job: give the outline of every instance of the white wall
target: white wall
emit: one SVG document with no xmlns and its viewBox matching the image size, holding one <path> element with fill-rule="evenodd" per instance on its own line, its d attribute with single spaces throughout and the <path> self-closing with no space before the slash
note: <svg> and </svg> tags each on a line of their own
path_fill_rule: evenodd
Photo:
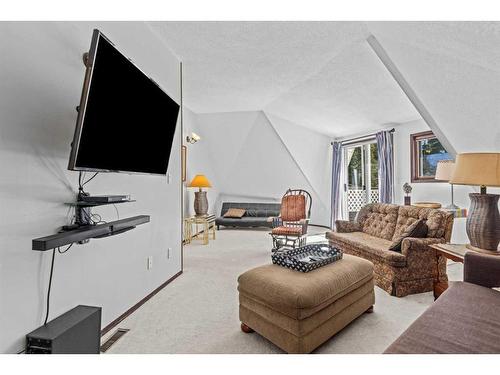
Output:
<svg viewBox="0 0 500 375">
<path fill-rule="evenodd" d="M 218 214 L 223 201 L 256 201 L 261 202 L 280 201 L 281 197 L 288 188 L 302 188 L 308 190 L 313 196 L 311 220 L 312 224 L 329 225 L 330 154 L 329 138 L 325 136 L 261 111 L 251 111 L 249 112 L 237 112 L 202 114 L 196 115 L 196 122 L 204 144 L 203 159 L 209 162 L 217 184 L 218 197 L 215 210 Z M 199 164 L 200 158 L 194 161 L 188 157 L 188 169 L 192 168 L 191 163 Z M 198 143 L 191 148 L 197 148 Z"/>
<path fill-rule="evenodd" d="M 187 148 L 186 180 L 183 185 L 184 189 L 184 216 L 191 216 L 195 214 L 193 206 L 194 202 L 194 192 L 198 190 L 194 188 L 186 188 L 195 175 L 200 174 L 205 175 L 212 185 L 212 188 L 206 189 L 209 206 L 209 214 L 213 214 L 217 215 L 216 204 L 219 194 L 220 185 L 219 185 L 216 173 L 214 169 L 216 165 L 209 150 L 207 143 L 206 129 L 199 126 L 196 114 L 186 108 L 184 110 L 184 130 L 183 141 Z M 202 138 L 196 144 L 190 144 L 185 141 L 186 137 L 192 132 L 197 134 Z"/>
<path fill-rule="evenodd" d="M 24 335 L 42 324 L 45 312 L 44 306 L 52 252 L 31 251 L 31 239 L 52 234 L 69 221 L 68 207 L 63 203 L 74 201 L 77 187 L 77 173 L 68 171 L 67 165 L 84 74 L 81 54 L 88 49 L 93 28 L 98 27 L 127 55 L 156 80 L 175 100 L 179 99 L 179 63 L 142 23 L 31 23 L 1 22 L 0 28 L 0 233 L 0 352 L 17 352 L 23 348 Z M 103 306 L 103 327 L 109 323 L 181 269 L 180 130 L 178 126 L 169 166 L 171 185 L 163 177 L 116 174 L 101 174 L 88 185 L 89 192 L 99 194 L 131 194 L 137 202 L 118 206 L 121 218 L 142 214 L 151 215 L 151 222 L 124 234 L 105 239 L 93 240 L 87 245 L 76 245 L 65 255 L 56 254 L 50 317 L 54 317 L 80 304 Z M 116 216 L 113 206 L 95 210 L 106 220 L 114 220 Z M 147 256 L 153 256 L 153 270 L 147 271 L 146 265 Z M 172 247 L 171 258 L 167 258 L 167 247 Z"/>
<path fill-rule="evenodd" d="M 267 117 L 299 169 L 310 185 L 315 196 L 313 203 L 313 207 L 311 221 L 316 224 L 329 226 L 330 222 L 331 203 L 331 174 L 332 156 L 331 139 L 327 135 L 316 132 L 274 115 L 266 112 Z"/>
</svg>

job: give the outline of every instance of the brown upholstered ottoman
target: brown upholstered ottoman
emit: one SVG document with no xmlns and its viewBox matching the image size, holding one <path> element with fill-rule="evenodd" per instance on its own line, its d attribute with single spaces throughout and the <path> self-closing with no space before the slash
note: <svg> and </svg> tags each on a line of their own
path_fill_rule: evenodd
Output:
<svg viewBox="0 0 500 375">
<path fill-rule="evenodd" d="M 371 312 L 375 299 L 374 293 L 373 264 L 361 258 L 344 254 L 343 259 L 308 273 L 303 273 L 275 265 L 264 265 L 248 271 L 239 276 L 239 313 L 243 331 L 248 333 L 254 330 L 288 353 L 309 353 L 365 312 Z"/>
</svg>

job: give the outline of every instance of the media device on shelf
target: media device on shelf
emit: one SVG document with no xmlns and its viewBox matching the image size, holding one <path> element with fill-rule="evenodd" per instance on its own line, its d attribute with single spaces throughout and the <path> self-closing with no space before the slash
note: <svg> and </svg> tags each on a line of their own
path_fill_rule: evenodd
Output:
<svg viewBox="0 0 500 375">
<path fill-rule="evenodd" d="M 130 201 L 130 200 L 129 196 L 125 195 L 102 195 L 94 196 L 88 195 L 84 195 L 80 198 L 83 202 L 92 203 L 114 203 Z"/>
</svg>

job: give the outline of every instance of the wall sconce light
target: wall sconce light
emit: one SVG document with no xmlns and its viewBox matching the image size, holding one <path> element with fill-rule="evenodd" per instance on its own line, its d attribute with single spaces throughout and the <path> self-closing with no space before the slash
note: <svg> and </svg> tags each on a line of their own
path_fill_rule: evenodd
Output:
<svg viewBox="0 0 500 375">
<path fill-rule="evenodd" d="M 199 141 L 201 138 L 200 136 L 193 132 L 191 134 L 186 137 L 186 141 L 191 144 L 193 144 Z"/>
</svg>

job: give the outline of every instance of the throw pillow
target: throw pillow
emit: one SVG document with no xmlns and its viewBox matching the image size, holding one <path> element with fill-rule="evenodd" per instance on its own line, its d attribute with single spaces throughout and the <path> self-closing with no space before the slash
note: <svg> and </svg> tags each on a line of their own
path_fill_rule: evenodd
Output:
<svg viewBox="0 0 500 375">
<path fill-rule="evenodd" d="M 246 210 L 245 209 L 237 208 L 229 208 L 223 216 L 223 217 L 228 218 L 242 218 L 245 214 Z"/>
<path fill-rule="evenodd" d="M 245 216 L 252 217 L 258 217 L 258 211 L 254 209 L 249 209 L 245 211 L 247 212 L 246 213 Z"/>
<path fill-rule="evenodd" d="M 428 228 L 425 222 L 421 219 L 416 221 L 410 225 L 396 238 L 393 241 L 389 248 L 389 250 L 400 252 L 401 250 L 402 241 L 406 238 L 410 237 L 417 238 L 423 238 L 427 236 Z"/>
</svg>

